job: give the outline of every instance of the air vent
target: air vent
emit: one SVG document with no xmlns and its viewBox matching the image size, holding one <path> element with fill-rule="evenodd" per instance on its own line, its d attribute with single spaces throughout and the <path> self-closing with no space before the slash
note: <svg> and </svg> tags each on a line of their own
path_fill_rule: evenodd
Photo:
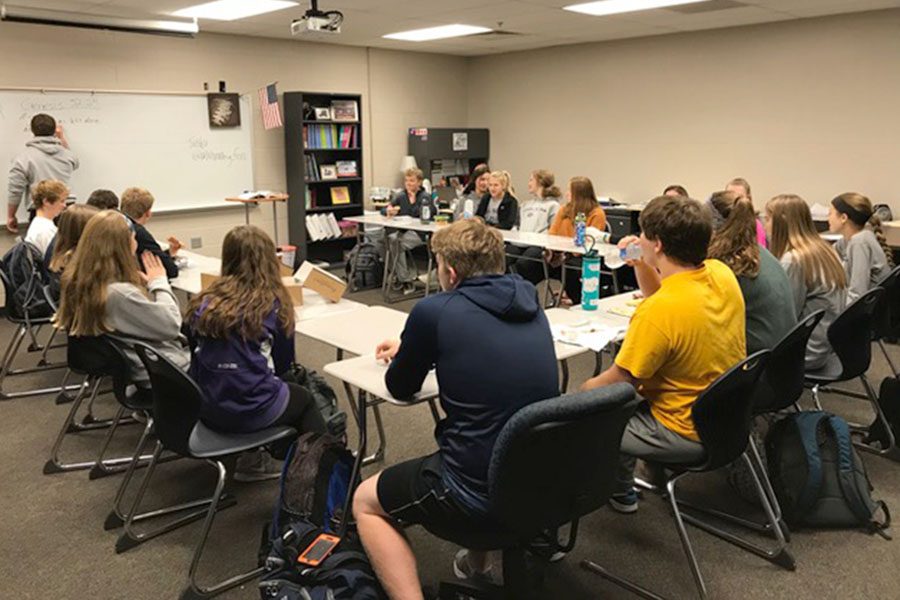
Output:
<svg viewBox="0 0 900 600">
<path fill-rule="evenodd" d="M 674 6 L 662 9 L 683 14 L 694 14 L 711 12 L 732 9 L 747 6 L 746 4 L 732 0 L 708 0 L 708 1 Z"/>
</svg>

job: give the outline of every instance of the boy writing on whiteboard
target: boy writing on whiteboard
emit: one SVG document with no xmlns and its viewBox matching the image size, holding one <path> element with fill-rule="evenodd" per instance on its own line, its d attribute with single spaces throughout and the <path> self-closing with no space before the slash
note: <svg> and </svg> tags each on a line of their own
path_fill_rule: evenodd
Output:
<svg viewBox="0 0 900 600">
<path fill-rule="evenodd" d="M 30 125 L 34 138 L 26 143 L 26 148 L 13 162 L 9 172 L 8 185 L 7 218 L 6 227 L 12 233 L 18 233 L 18 212 L 20 205 L 30 206 L 30 190 L 35 183 L 45 180 L 55 180 L 67 185 L 72 174 L 79 166 L 79 160 L 70 149 L 62 128 L 56 122 L 54 118 L 46 114 L 37 114 L 32 119 Z"/>
<path fill-rule="evenodd" d="M 137 256 L 141 257 L 146 250 L 158 257 L 165 268 L 167 277 L 171 279 L 178 277 L 179 270 L 173 259 L 182 245 L 180 241 L 173 237 L 168 238 L 169 247 L 167 252 L 163 250 L 145 226 L 152 216 L 152 207 L 155 199 L 150 192 L 141 188 L 132 187 L 127 189 L 122 193 L 120 210 L 134 223 L 135 237 L 137 244 Z"/>
</svg>

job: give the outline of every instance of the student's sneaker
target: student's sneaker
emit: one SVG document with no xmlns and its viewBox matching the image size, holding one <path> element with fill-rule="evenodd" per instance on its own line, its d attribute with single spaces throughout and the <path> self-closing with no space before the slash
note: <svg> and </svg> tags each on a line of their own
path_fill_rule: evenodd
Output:
<svg viewBox="0 0 900 600">
<path fill-rule="evenodd" d="M 612 495 L 609 500 L 609 507 L 620 513 L 627 514 L 634 514 L 638 509 L 638 496 L 636 491 L 633 488 L 625 493 Z"/>
<path fill-rule="evenodd" d="M 273 458 L 266 452 L 260 449 L 255 451 L 247 452 L 238 456 L 235 469 L 234 480 L 240 482 L 255 482 L 280 478 L 282 472 L 283 462 Z"/>
<path fill-rule="evenodd" d="M 417 290 L 417 286 L 416 288 L 415 282 L 408 282 L 403 284 L 402 289 L 402 294 L 407 295 L 414 294 Z"/>
<path fill-rule="evenodd" d="M 475 583 L 485 583 L 498 586 L 503 586 L 502 570 L 502 566 L 495 560 L 493 556 L 489 556 L 488 560 L 489 564 L 488 570 L 483 572 L 475 570 L 468 560 L 470 552 L 466 549 L 461 549 L 456 553 L 453 563 L 453 568 L 454 574 L 458 579 Z"/>
</svg>

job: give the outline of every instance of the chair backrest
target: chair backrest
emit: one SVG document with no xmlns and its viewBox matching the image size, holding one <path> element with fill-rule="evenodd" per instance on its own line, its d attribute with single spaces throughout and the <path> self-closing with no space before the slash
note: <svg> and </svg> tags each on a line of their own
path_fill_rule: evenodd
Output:
<svg viewBox="0 0 900 600">
<path fill-rule="evenodd" d="M 724 373 L 699 395 L 692 408 L 692 418 L 698 434 L 707 454 L 704 470 L 711 470 L 733 462 L 744 452 L 748 443 L 751 424 L 753 401 L 758 380 L 764 370 L 772 351 L 762 350 L 748 357 Z"/>
<path fill-rule="evenodd" d="M 898 265 L 883 279 L 877 285 L 884 288 L 885 292 L 876 308 L 873 325 L 873 339 L 879 340 L 894 334 L 896 327 L 895 323 L 900 319 L 900 265 Z"/>
<path fill-rule="evenodd" d="M 875 287 L 863 294 L 841 312 L 828 328 L 827 334 L 829 342 L 840 361 L 842 368 L 840 380 L 849 380 L 861 376 L 868 370 L 871 360 L 871 345 L 876 310 L 885 290 L 881 287 Z"/>
<path fill-rule="evenodd" d="M 613 490 L 621 439 L 626 424 L 637 404 L 634 388 L 627 384 L 616 384 L 589 391 L 537 402 L 518 410 L 506 424 L 497 438 L 489 469 L 489 493 L 491 514 L 523 539 L 530 539 L 542 531 L 553 528 L 596 510 L 607 502 Z"/>
<path fill-rule="evenodd" d="M 789 407 L 798 400 L 804 389 L 804 377 L 806 348 L 810 336 L 824 315 L 824 310 L 819 310 L 800 320 L 771 350 L 771 354 L 757 386 L 753 402 L 753 413 L 758 414 L 778 411 Z"/>
<path fill-rule="evenodd" d="M 127 369 L 127 363 L 121 363 L 119 354 L 103 336 L 75 336 L 69 335 L 66 348 L 68 367 L 75 373 L 97 377 L 111 377 L 120 369 Z"/>
<path fill-rule="evenodd" d="M 202 393 L 194 381 L 169 360 L 144 343 L 135 343 L 134 347 L 148 373 L 152 388 L 154 425 L 159 441 L 168 449 L 183 456 L 190 456 L 189 442 L 191 434 L 199 419 L 202 400 Z"/>
</svg>

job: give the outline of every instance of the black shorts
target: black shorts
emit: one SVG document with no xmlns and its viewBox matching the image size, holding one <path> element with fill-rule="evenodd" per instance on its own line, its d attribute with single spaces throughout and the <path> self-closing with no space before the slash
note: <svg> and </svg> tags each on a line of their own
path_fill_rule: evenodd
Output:
<svg viewBox="0 0 900 600">
<path fill-rule="evenodd" d="M 476 523 L 484 521 L 485 517 L 474 513 L 455 499 L 442 481 L 442 460 L 439 452 L 434 454 L 403 462 L 385 469 L 380 475 L 377 486 L 377 494 L 380 505 L 388 514 L 403 524 L 418 524 L 436 532 L 458 529 L 461 521 Z"/>
</svg>

